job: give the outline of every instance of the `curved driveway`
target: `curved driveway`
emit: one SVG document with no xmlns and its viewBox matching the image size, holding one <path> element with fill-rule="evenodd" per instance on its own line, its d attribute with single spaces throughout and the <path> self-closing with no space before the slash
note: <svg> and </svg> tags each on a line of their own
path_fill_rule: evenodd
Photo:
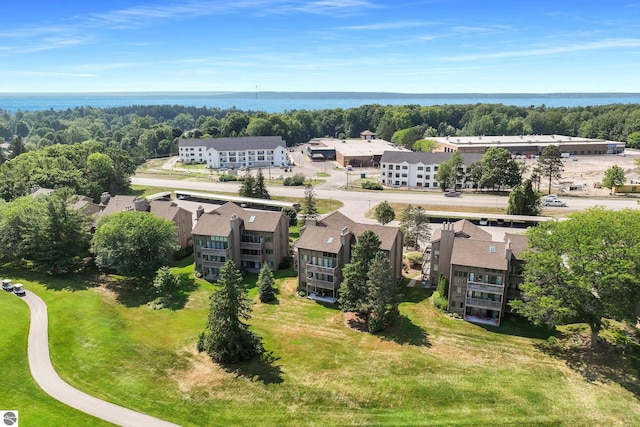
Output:
<svg viewBox="0 0 640 427">
<path fill-rule="evenodd" d="M 36 382 L 46 393 L 63 403 L 93 416 L 120 426 L 133 427 L 177 427 L 177 425 L 95 398 L 72 387 L 61 379 L 53 368 L 50 358 L 48 343 L 48 326 L 47 307 L 43 300 L 28 290 L 23 298 L 30 308 L 31 320 L 28 341 L 28 356 L 31 373 Z"/>
</svg>

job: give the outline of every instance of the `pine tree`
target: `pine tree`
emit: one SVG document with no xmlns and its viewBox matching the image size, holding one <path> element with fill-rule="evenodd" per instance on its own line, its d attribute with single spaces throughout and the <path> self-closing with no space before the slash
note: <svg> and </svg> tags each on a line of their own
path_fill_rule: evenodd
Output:
<svg viewBox="0 0 640 427">
<path fill-rule="evenodd" d="M 541 176 L 547 177 L 549 181 L 548 192 L 550 194 L 553 179 L 559 179 L 564 169 L 562 161 L 560 149 L 554 145 L 549 145 L 544 148 L 538 160 L 537 165 L 540 171 Z"/>
<path fill-rule="evenodd" d="M 300 214 L 301 214 L 300 222 L 299 222 L 302 226 L 306 219 L 312 219 L 317 218 L 319 214 L 316 204 L 315 194 L 313 190 L 313 186 L 308 185 L 305 190 L 305 199 L 302 206 Z"/>
<path fill-rule="evenodd" d="M 242 197 L 256 197 L 255 194 L 256 179 L 252 176 L 249 170 L 247 170 L 243 181 L 241 186 L 239 190 L 239 195 Z"/>
<path fill-rule="evenodd" d="M 199 351 L 206 351 L 215 362 L 222 363 L 236 363 L 247 360 L 264 352 L 261 339 L 252 333 L 245 321 L 251 317 L 251 304 L 246 291 L 242 286 L 242 277 L 233 260 L 228 260 L 221 269 L 221 277 L 217 284 L 221 287 L 210 296 L 210 312 L 205 330 L 201 333 L 198 344 Z"/>
<path fill-rule="evenodd" d="M 259 168 L 256 177 L 253 191 L 254 197 L 262 199 L 271 199 L 270 194 L 269 194 L 265 184 L 264 177 L 263 173 L 261 168 Z"/>
<path fill-rule="evenodd" d="M 370 303 L 368 298 L 369 290 L 367 285 L 369 268 L 380 247 L 380 239 L 372 230 L 365 230 L 357 239 L 356 244 L 353 249 L 351 260 L 343 269 L 343 281 L 339 289 L 339 302 L 343 311 L 350 311 L 356 313 L 367 322 L 371 310 Z"/>
<path fill-rule="evenodd" d="M 385 315 L 387 306 L 392 300 L 395 288 L 392 270 L 390 262 L 386 254 L 379 250 L 376 254 L 369 267 L 367 284 L 368 292 L 367 304 L 364 305 L 369 311 L 367 318 L 367 324 L 369 332 L 374 333 L 379 331 L 384 328 Z"/>
<path fill-rule="evenodd" d="M 268 263 L 264 263 L 259 273 L 257 283 L 259 294 L 259 298 L 262 303 L 267 303 L 272 302 L 276 300 L 276 295 L 274 285 L 275 281 L 273 273 L 269 267 Z"/>
</svg>

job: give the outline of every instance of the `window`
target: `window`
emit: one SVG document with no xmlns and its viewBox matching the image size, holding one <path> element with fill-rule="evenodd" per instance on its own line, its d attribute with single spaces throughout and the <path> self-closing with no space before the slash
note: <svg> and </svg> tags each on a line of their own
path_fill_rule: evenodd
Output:
<svg viewBox="0 0 640 427">
<path fill-rule="evenodd" d="M 417 169 L 418 171 L 422 171 L 423 169 L 423 167 L 422 166 L 418 166 Z"/>
<path fill-rule="evenodd" d="M 402 167 L 403 170 L 407 170 L 408 168 L 408 166 L 404 165 Z"/>
<path fill-rule="evenodd" d="M 461 294 L 462 292 L 462 287 L 460 286 L 456 286 L 456 292 L 457 294 Z"/>
<path fill-rule="evenodd" d="M 431 171 L 431 167 L 429 166 L 428 166 L 424 169 L 427 171 Z"/>
<path fill-rule="evenodd" d="M 418 179 L 422 179 L 423 177 L 423 175 L 419 174 L 417 176 Z"/>
</svg>

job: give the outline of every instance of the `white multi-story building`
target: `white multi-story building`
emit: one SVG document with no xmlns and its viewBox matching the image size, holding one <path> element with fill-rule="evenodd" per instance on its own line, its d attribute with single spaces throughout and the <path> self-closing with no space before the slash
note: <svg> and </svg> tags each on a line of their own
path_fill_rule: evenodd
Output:
<svg viewBox="0 0 640 427">
<path fill-rule="evenodd" d="M 196 139 L 180 139 L 178 145 L 180 158 L 185 163 L 206 163 L 208 168 L 233 167 L 262 167 L 288 165 L 289 161 L 287 153 L 286 142 L 280 136 L 261 136 L 257 137 L 216 138 Z"/>
<path fill-rule="evenodd" d="M 452 152 L 440 153 L 429 153 L 402 151 L 385 151 L 382 156 L 380 163 L 380 182 L 384 185 L 399 187 L 430 188 L 438 188 L 439 184 L 435 178 L 437 172 L 440 164 L 449 160 L 452 156 Z M 465 153 L 463 156 L 463 171 L 471 163 L 481 160 L 482 154 Z M 470 187 L 472 182 L 465 182 L 462 187 Z"/>
</svg>

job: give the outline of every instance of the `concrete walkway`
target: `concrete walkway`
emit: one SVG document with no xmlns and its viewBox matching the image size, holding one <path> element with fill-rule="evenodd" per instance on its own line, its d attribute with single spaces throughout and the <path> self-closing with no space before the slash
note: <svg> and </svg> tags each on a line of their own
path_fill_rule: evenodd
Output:
<svg viewBox="0 0 640 427">
<path fill-rule="evenodd" d="M 28 356 L 31 373 L 38 385 L 48 394 L 59 401 L 83 412 L 117 425 L 129 427 L 177 427 L 177 425 L 95 398 L 72 387 L 61 379 L 53 368 L 50 358 L 48 343 L 48 325 L 47 306 L 41 298 L 31 292 L 27 291 L 23 299 L 28 304 L 31 314 L 31 320 L 28 341 Z"/>
</svg>

